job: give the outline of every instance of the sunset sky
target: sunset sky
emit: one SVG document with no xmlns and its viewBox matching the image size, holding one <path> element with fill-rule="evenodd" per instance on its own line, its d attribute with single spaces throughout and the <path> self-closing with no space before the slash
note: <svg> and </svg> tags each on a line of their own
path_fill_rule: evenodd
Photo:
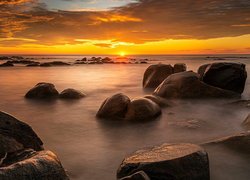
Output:
<svg viewBox="0 0 250 180">
<path fill-rule="evenodd" d="M 0 0 L 0 54 L 108 54 L 118 54 L 122 52 L 129 54 L 194 54 L 233 53 L 250 53 L 250 0 Z"/>
</svg>

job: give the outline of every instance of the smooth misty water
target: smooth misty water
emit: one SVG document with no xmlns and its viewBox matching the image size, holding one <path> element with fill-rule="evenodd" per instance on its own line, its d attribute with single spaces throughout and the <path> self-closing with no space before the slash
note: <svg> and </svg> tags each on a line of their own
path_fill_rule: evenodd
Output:
<svg viewBox="0 0 250 180">
<path fill-rule="evenodd" d="M 44 142 L 45 148 L 51 150 L 57 154 L 73 180 L 94 179 L 98 179 L 106 180 L 115 179 L 117 169 L 123 158 L 127 155 L 138 149 L 163 143 L 187 142 L 194 143 L 201 143 L 221 137 L 244 131 L 240 125 L 249 112 L 243 109 L 241 110 L 230 109 L 224 105 L 225 101 L 175 101 L 173 108 L 165 108 L 161 117 L 154 121 L 136 124 L 105 121 L 96 119 L 95 115 L 102 102 L 108 97 L 119 92 L 123 92 L 132 98 L 144 96 L 150 92 L 144 92 L 141 85 L 144 71 L 150 64 L 132 65 L 115 65 L 110 64 L 108 65 L 84 65 L 65 67 L 52 67 L 48 68 L 32 67 L 24 67 L 0 68 L 0 110 L 5 111 L 15 116 L 19 119 L 31 125 Z M 219 148 L 208 148 L 210 158 L 211 170 L 211 175 L 213 180 L 219 180 L 223 179 L 232 180 L 240 179 L 247 180 L 250 178 L 250 159 L 225 149 Z M 28 90 L 39 82 L 49 82 L 54 83 L 59 91 L 70 87 L 81 90 L 89 96 L 81 100 L 73 101 L 58 100 L 52 101 L 43 101 L 27 100 L 23 97 Z M 200 65 L 211 61 L 206 60 L 200 56 L 160 56 L 150 58 L 166 63 L 173 64 L 177 62 L 187 63 L 189 70 L 196 70 Z M 250 80 L 248 79 L 243 98 L 250 98 Z M 242 62 L 247 64 L 248 73 L 250 70 L 250 59 L 239 58 L 236 62 Z M 67 61 L 78 59 L 77 57 L 56 57 L 62 60 Z M 227 59 L 230 61 L 235 59 Z M 153 61 L 149 63 L 159 62 Z"/>
</svg>

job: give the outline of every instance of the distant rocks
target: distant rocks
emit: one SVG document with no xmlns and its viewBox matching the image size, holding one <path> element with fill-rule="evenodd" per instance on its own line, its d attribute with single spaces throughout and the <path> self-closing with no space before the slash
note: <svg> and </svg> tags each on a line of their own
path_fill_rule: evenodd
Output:
<svg viewBox="0 0 250 180">
<path fill-rule="evenodd" d="M 14 65 L 14 64 L 10 62 L 6 62 L 1 64 L 0 63 L 0 67 L 13 67 Z"/>
<path fill-rule="evenodd" d="M 202 81 L 212 86 L 228 90 L 233 91 L 240 94 L 244 91 L 245 83 L 247 78 L 247 74 L 245 66 L 245 64 L 239 63 L 231 63 L 223 62 L 221 63 L 215 63 L 204 65 L 199 68 L 198 72 L 201 76 Z"/>
<path fill-rule="evenodd" d="M 239 97 L 239 94 L 226 90 L 211 86 L 207 84 L 206 84 L 200 80 L 200 76 L 198 74 L 191 71 L 187 71 L 185 72 L 177 73 L 171 75 L 162 82 L 154 92 L 154 96 L 155 95 L 165 98 L 234 98 Z"/>
<path fill-rule="evenodd" d="M 56 89 L 54 85 L 50 83 L 40 82 L 42 83 L 39 83 L 34 87 L 27 92 L 25 96 L 26 98 L 35 99 L 53 98 L 54 98 L 58 97 L 59 93 Z"/>
<path fill-rule="evenodd" d="M 79 91 L 71 88 L 70 88 L 63 90 L 59 95 L 60 98 L 65 99 L 79 99 L 85 97 L 86 95 Z"/>
<path fill-rule="evenodd" d="M 131 101 L 126 95 L 122 94 L 117 94 L 109 98 L 107 98 L 101 106 L 97 113 L 97 117 L 105 119 L 114 119 L 118 120 L 119 119 L 131 121 L 140 121 L 138 122 L 154 119 L 161 114 L 161 109 L 158 104 L 157 104 L 151 100 L 146 98 L 142 98 L 136 99 Z"/>
<path fill-rule="evenodd" d="M 59 61 L 53 61 L 51 62 L 41 63 L 40 66 L 43 67 L 60 66 L 70 66 L 71 64 L 65 62 Z"/>
<path fill-rule="evenodd" d="M 80 99 L 86 96 L 85 94 L 77 90 L 70 88 L 66 89 L 59 94 L 59 93 L 54 84 L 51 83 L 41 82 L 31 89 L 26 93 L 25 97 L 31 99 L 45 99 L 58 98 L 58 97 L 62 99 Z"/>
<path fill-rule="evenodd" d="M 0 179 L 41 179 L 41 177 L 45 179 L 52 179 L 67 180 L 69 179 L 64 169 L 55 154 L 49 151 L 43 151 L 43 143 L 30 126 L 5 113 L 0 111 Z"/>
<path fill-rule="evenodd" d="M 151 148 L 145 149 L 140 150 L 125 158 L 119 168 L 117 172 L 117 178 L 127 178 L 130 176 L 134 176 L 137 172 L 140 178 L 146 177 L 143 179 L 167 180 L 171 179 L 174 180 L 190 179 L 195 180 L 210 180 L 209 168 L 209 164 L 208 155 L 204 149 L 197 145 L 191 144 L 164 144 L 162 145 Z M 144 175 L 140 172 L 144 172 L 147 176 L 142 176 Z"/>
</svg>

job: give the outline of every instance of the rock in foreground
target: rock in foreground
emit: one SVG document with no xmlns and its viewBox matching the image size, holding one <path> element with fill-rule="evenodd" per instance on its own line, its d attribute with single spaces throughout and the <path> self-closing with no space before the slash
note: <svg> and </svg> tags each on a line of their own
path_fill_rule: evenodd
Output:
<svg viewBox="0 0 250 180">
<path fill-rule="evenodd" d="M 126 119 L 132 121 L 144 121 L 151 120 L 155 118 L 161 114 L 161 109 L 156 103 L 149 99 L 145 98 L 140 98 L 132 101 L 131 102 L 128 107 L 128 110 L 126 114 Z"/>
<path fill-rule="evenodd" d="M 187 71 L 187 67 L 186 64 L 182 63 L 178 63 L 174 65 L 174 73 L 184 72 Z"/>
<path fill-rule="evenodd" d="M 130 98 L 125 95 L 121 93 L 117 94 L 116 94 L 111 97 L 106 99 L 101 106 L 98 112 L 97 113 L 97 117 L 101 118 L 114 119 L 122 119 L 125 117 L 127 110 L 128 106 L 130 103 Z"/>
<path fill-rule="evenodd" d="M 55 154 L 49 151 L 32 152 L 32 150 L 29 154 L 25 154 L 22 158 L 12 164 L 4 166 L 0 166 L 0 179 L 5 180 L 34 180 L 32 179 L 41 180 L 45 179 L 48 180 L 67 180 L 69 179 L 66 174 L 60 162 Z"/>
<path fill-rule="evenodd" d="M 68 88 L 70 89 L 66 89 L 61 92 L 59 96 L 60 98 L 65 99 L 79 99 L 85 97 L 86 95 L 79 91 L 74 89 Z"/>
<path fill-rule="evenodd" d="M 239 63 L 228 63 L 225 62 L 221 63 L 214 63 L 206 65 L 201 66 L 198 71 L 200 73 L 201 77 L 201 78 L 205 83 L 219 88 L 228 90 L 233 91 L 240 94 L 243 93 L 247 77 L 247 73 L 246 69 L 245 64 Z"/>
<path fill-rule="evenodd" d="M 140 171 L 138 172 L 137 172 L 129 176 L 119 179 L 120 180 L 150 180 L 150 179 L 145 172 L 141 171 Z"/>
<path fill-rule="evenodd" d="M 242 124 L 246 129 L 250 130 L 250 114 L 249 114 Z"/>
<path fill-rule="evenodd" d="M 156 147 L 150 149 L 140 150 L 134 153 L 130 156 L 124 159 L 117 172 L 117 177 L 122 178 L 133 174 L 139 171 L 143 171 L 147 174 L 150 179 L 155 180 L 181 180 L 185 179 L 196 180 L 210 180 L 209 169 L 209 165 L 208 156 L 206 152 L 199 146 L 191 144 L 163 144 L 163 145 Z"/>
<path fill-rule="evenodd" d="M 143 81 L 143 87 L 146 88 L 155 88 L 160 84 L 170 75 L 174 73 L 174 70 L 172 66 L 171 65 L 161 64 L 155 64 L 157 65 L 152 65 L 148 67 L 144 74 Z"/>
<path fill-rule="evenodd" d="M 25 97 L 28 98 L 40 99 L 47 98 L 53 98 L 58 97 L 59 93 L 56 89 L 54 85 L 50 83 L 40 82 L 42 83 L 39 83 L 34 87 L 26 93 Z"/>
<path fill-rule="evenodd" d="M 177 73 L 169 76 L 166 80 L 164 80 L 154 92 L 154 96 L 155 95 L 166 98 L 233 98 L 240 97 L 240 95 L 231 91 L 225 90 L 215 87 L 206 84 L 200 80 L 200 76 L 198 74 L 191 71 L 187 71 L 185 72 Z"/>
</svg>

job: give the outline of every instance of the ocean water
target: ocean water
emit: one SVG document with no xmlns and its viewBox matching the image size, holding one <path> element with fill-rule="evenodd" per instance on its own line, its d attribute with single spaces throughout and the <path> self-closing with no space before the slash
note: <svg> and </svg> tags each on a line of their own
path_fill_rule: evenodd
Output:
<svg viewBox="0 0 250 180">
<path fill-rule="evenodd" d="M 150 64 L 159 63 L 173 64 L 178 63 L 186 63 L 189 70 L 197 71 L 199 66 L 206 63 L 215 62 L 219 58 L 206 58 L 207 54 L 192 56 L 137 56 L 132 58 L 149 59 L 149 64 L 126 64 L 78 65 L 63 67 L 12 67 L 0 68 L 0 110 L 11 114 L 32 126 L 43 141 L 46 149 L 51 150 L 57 154 L 72 180 L 90 179 L 95 180 L 109 180 L 116 179 L 116 171 L 125 156 L 139 149 L 164 143 L 202 143 L 225 136 L 244 131 L 241 124 L 249 113 L 247 109 L 231 109 L 225 105 L 228 101 L 222 100 L 214 101 L 210 100 L 190 101 L 173 101 L 174 106 L 170 108 L 165 108 L 161 117 L 153 121 L 142 123 L 129 123 L 98 120 L 95 115 L 103 101 L 111 95 L 122 92 L 132 99 L 152 93 L 142 90 L 142 83 L 143 73 Z M 250 176 L 250 159 L 226 149 L 213 149 L 208 149 L 211 168 L 211 180 L 218 180 L 224 179 L 231 180 L 248 180 Z M 88 96 L 80 100 L 62 100 L 46 101 L 28 100 L 24 98 L 25 93 L 39 82 L 49 82 L 54 84 L 59 91 L 69 88 L 74 88 L 83 91 Z M 85 56 L 26 56 L 44 62 L 58 60 L 68 62 L 83 58 Z M 241 62 L 246 64 L 248 72 L 250 72 L 250 55 L 220 55 L 221 61 Z M 250 81 L 248 78 L 242 98 L 250 100 Z"/>
</svg>

